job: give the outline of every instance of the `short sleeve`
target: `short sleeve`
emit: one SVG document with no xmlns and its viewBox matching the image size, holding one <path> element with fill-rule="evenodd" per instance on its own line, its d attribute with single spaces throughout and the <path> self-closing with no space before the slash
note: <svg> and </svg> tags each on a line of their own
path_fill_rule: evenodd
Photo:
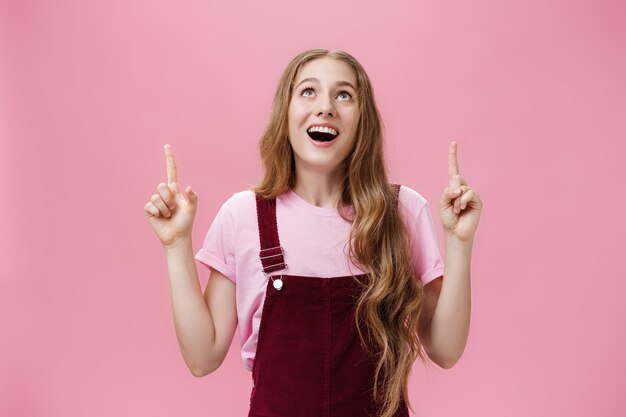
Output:
<svg viewBox="0 0 626 417">
<path fill-rule="evenodd" d="M 417 192 L 406 186 L 402 186 L 401 191 L 400 200 L 403 204 L 404 209 L 404 214 L 407 218 L 405 221 L 407 225 L 411 247 L 411 256 L 417 277 L 423 286 L 442 275 L 443 277 L 444 269 L 444 262 L 441 255 L 436 230 L 433 222 L 429 202 Z"/>
<path fill-rule="evenodd" d="M 234 283 L 236 283 L 236 272 L 234 250 L 235 236 L 236 236 L 234 212 L 231 210 L 232 204 L 232 198 L 224 203 L 216 215 L 206 235 L 202 246 L 195 256 L 195 259 L 205 265 L 220 272 Z"/>
<path fill-rule="evenodd" d="M 436 278 L 443 275 L 444 269 L 444 264 L 439 247 L 438 240 L 431 213 L 429 204 L 426 203 L 417 217 L 413 231 L 413 252 L 416 257 L 414 262 L 419 278 L 424 286 Z"/>
</svg>

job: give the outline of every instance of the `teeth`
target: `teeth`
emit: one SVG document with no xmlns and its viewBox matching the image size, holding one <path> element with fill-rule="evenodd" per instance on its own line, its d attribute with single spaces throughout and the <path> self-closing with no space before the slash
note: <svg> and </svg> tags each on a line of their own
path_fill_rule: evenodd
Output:
<svg viewBox="0 0 626 417">
<path fill-rule="evenodd" d="M 337 134 L 339 133 L 335 130 L 331 128 L 326 127 L 314 126 L 309 129 L 308 132 L 314 132 L 316 131 L 325 133 L 329 133 L 335 136 L 339 135 Z"/>
</svg>

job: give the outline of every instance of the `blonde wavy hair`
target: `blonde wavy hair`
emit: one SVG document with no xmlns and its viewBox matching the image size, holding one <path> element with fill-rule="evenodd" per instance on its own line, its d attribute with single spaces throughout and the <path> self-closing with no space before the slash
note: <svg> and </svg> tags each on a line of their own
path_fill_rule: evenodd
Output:
<svg viewBox="0 0 626 417">
<path fill-rule="evenodd" d="M 361 340 L 367 346 L 359 322 L 366 324 L 369 342 L 373 339 L 376 349 L 371 352 L 376 362 L 373 393 L 374 399 L 381 404 L 381 417 L 392 417 L 403 401 L 413 411 L 408 398 L 408 380 L 413 364 L 418 356 L 424 364 L 431 366 L 418 336 L 424 331 L 421 316 L 423 301 L 423 288 L 417 282 L 411 260 L 408 234 L 397 207 L 396 194 L 388 180 L 387 168 L 383 155 L 383 124 L 375 102 L 370 80 L 364 69 L 354 57 L 341 50 L 312 49 L 298 54 L 288 65 L 281 77 L 274 98 L 269 121 L 261 137 L 259 146 L 263 167 L 262 180 L 251 188 L 263 198 L 272 199 L 295 186 L 295 163 L 293 150 L 288 139 L 288 110 L 296 78 L 303 66 L 312 60 L 327 57 L 339 60 L 351 67 L 356 75 L 359 115 L 354 148 L 340 166 L 343 170 L 342 195 L 337 208 L 344 218 L 352 223 L 350 237 L 348 241 L 350 260 L 364 270 L 369 270 L 370 277 L 357 303 L 355 319 Z M 352 205 L 352 218 L 348 219 L 343 210 Z"/>
</svg>

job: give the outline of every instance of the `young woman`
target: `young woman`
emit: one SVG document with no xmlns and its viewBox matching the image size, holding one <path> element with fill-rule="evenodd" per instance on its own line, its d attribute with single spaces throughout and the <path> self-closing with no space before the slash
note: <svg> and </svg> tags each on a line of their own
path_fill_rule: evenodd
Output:
<svg viewBox="0 0 626 417">
<path fill-rule="evenodd" d="M 446 236 L 445 273 L 428 202 L 415 190 L 389 182 L 383 154 L 383 130 L 369 78 L 360 64 L 350 54 L 337 50 L 314 49 L 301 53 L 290 62 L 282 76 L 275 95 L 270 120 L 259 142 L 264 171 L 261 181 L 253 188 L 235 193 L 220 208 L 195 258 L 211 269 L 204 296 L 200 288 L 190 236 L 198 198 L 190 186 L 180 192 L 171 147 L 165 144 L 169 183 L 161 183 L 144 209 L 147 218 L 164 246 L 167 258 L 176 332 L 183 357 L 194 376 L 204 376 L 221 366 L 239 322 L 244 367 L 253 373 L 249 417 L 312 417 L 409 416 L 408 379 L 416 357 L 428 365 L 428 358 L 445 369 L 453 366 L 462 354 L 468 337 L 470 312 L 470 263 L 473 240 L 483 205 L 478 195 L 458 173 L 455 141 L 450 144 L 448 160 L 450 183 L 443 191 L 438 208 Z"/>
</svg>

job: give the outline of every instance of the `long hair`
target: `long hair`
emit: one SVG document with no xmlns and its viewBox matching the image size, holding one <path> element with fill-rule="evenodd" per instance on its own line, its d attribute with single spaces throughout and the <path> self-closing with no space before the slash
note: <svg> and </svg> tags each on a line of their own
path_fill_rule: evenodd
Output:
<svg viewBox="0 0 626 417">
<path fill-rule="evenodd" d="M 370 346 L 374 342 L 371 353 L 376 363 L 373 391 L 374 398 L 382 405 L 380 417 L 391 417 L 403 401 L 412 410 L 408 396 L 408 380 L 414 361 L 419 357 L 422 362 L 430 366 L 419 336 L 422 332 L 421 314 L 423 302 L 423 289 L 417 282 L 411 260 L 408 233 L 397 208 L 396 194 L 388 180 L 387 168 L 383 155 L 383 124 L 375 102 L 370 80 L 360 63 L 348 53 L 338 50 L 313 49 L 298 54 L 288 65 L 281 77 L 274 97 L 270 119 L 261 137 L 259 147 L 264 171 L 261 181 L 251 188 L 263 198 L 272 199 L 295 186 L 295 163 L 293 150 L 288 139 L 288 109 L 296 78 L 301 68 L 310 61 L 324 57 L 340 60 L 352 68 L 356 76 L 359 114 L 354 148 L 342 163 L 342 195 L 337 207 L 342 217 L 352 223 L 348 242 L 350 260 L 364 270 L 369 270 L 369 278 L 357 303 L 355 321 L 363 345 Z M 352 206 L 351 219 L 343 213 L 348 206 Z M 360 324 L 365 324 L 368 336 L 366 342 Z"/>
</svg>

